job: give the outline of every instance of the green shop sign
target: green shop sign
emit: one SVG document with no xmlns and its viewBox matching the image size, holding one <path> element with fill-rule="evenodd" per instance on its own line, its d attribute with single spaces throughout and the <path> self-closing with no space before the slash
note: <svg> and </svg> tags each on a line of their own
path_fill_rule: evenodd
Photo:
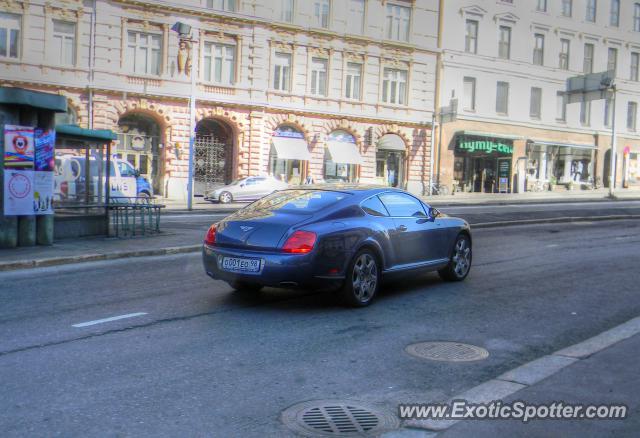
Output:
<svg viewBox="0 0 640 438">
<path fill-rule="evenodd" d="M 477 152 L 482 152 L 491 153 L 496 152 L 500 154 L 512 155 L 513 151 L 513 147 L 505 143 L 501 143 L 493 140 L 485 139 L 478 139 L 460 138 L 458 141 L 458 149 L 462 151 L 466 151 L 470 153 Z"/>
</svg>

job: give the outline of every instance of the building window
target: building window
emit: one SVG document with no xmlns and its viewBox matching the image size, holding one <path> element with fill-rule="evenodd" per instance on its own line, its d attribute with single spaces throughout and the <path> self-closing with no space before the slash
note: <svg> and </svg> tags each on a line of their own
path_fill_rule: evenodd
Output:
<svg viewBox="0 0 640 438">
<path fill-rule="evenodd" d="M 314 4 L 314 11 L 315 23 L 318 27 L 325 28 L 329 28 L 330 6 L 330 0 L 316 0 Z"/>
<path fill-rule="evenodd" d="M 540 119 L 541 117 L 542 88 L 533 87 L 531 88 L 530 111 L 530 118 Z"/>
<path fill-rule="evenodd" d="M 275 53 L 274 62 L 274 78 L 273 87 L 275 90 L 286 91 L 290 91 L 291 60 L 291 54 L 283 53 Z"/>
<path fill-rule="evenodd" d="M 408 74 L 406 70 L 395 69 L 391 68 L 384 68 L 384 75 L 382 95 L 382 101 L 386 103 L 397 104 L 403 105 L 406 103 L 407 81 Z"/>
<path fill-rule="evenodd" d="M 638 81 L 639 79 L 640 53 L 634 52 L 632 52 L 631 55 L 630 76 L 630 80 L 633 81 Z"/>
<path fill-rule="evenodd" d="M 349 62 L 347 65 L 345 87 L 345 98 L 350 99 L 361 100 L 362 69 L 362 64 L 358 63 L 353 63 Z"/>
<path fill-rule="evenodd" d="M 628 102 L 627 117 L 627 129 L 633 131 L 637 130 L 636 129 L 637 111 L 637 103 L 635 102 Z"/>
<path fill-rule="evenodd" d="M 476 78 L 466 77 L 464 79 L 464 93 L 463 108 L 464 110 L 473 111 L 476 109 Z"/>
<path fill-rule="evenodd" d="M 0 58 L 19 58 L 20 54 L 20 41 L 21 19 L 19 15 L 3 13 L 0 13 Z"/>
<path fill-rule="evenodd" d="M 572 15 L 572 0 L 562 0 L 562 15 L 566 17 L 571 17 Z"/>
<path fill-rule="evenodd" d="M 284 22 L 291 23 L 293 22 L 294 6 L 294 0 L 280 0 L 280 20 Z"/>
<path fill-rule="evenodd" d="M 478 22 L 474 20 L 467 20 L 466 23 L 465 48 L 465 51 L 469 53 L 477 53 L 478 28 Z"/>
<path fill-rule="evenodd" d="M 236 47 L 232 45 L 206 42 L 204 45 L 204 80 L 226 85 L 232 85 L 235 81 L 236 57 L 235 59 Z"/>
<path fill-rule="evenodd" d="M 583 100 L 581 103 L 580 112 L 580 123 L 584 126 L 589 126 L 590 124 L 591 107 L 591 103 L 592 102 Z"/>
<path fill-rule="evenodd" d="M 586 21 L 591 22 L 595 22 L 596 20 L 597 8 L 597 0 L 587 0 L 586 13 L 586 18 L 585 16 Z"/>
<path fill-rule="evenodd" d="M 556 109 L 556 120 L 562 122 L 566 121 L 566 115 L 567 99 L 566 94 L 562 91 L 558 91 L 556 95 L 556 100 L 557 104 Z"/>
<path fill-rule="evenodd" d="M 547 0 L 538 0 L 537 3 L 536 10 L 540 12 L 546 12 L 547 10 Z"/>
<path fill-rule="evenodd" d="M 535 34 L 534 36 L 533 65 L 538 65 L 542 66 L 544 63 L 544 46 L 545 38 L 543 34 Z"/>
<path fill-rule="evenodd" d="M 161 35 L 141 32 L 137 31 L 128 31 L 127 62 L 132 73 L 152 75 L 160 75 L 161 66 L 162 39 Z"/>
<path fill-rule="evenodd" d="M 496 113 L 503 115 L 507 115 L 508 113 L 509 84 L 506 82 L 497 82 L 496 107 Z"/>
<path fill-rule="evenodd" d="M 411 8 L 394 4 L 387 3 L 386 14 L 386 35 L 387 39 L 402 41 L 409 41 L 409 35 L 411 12 Z"/>
<path fill-rule="evenodd" d="M 499 58 L 505 59 L 509 59 L 510 57 L 511 30 L 511 28 L 507 26 L 500 26 L 499 33 Z"/>
<path fill-rule="evenodd" d="M 618 27 L 619 25 L 620 11 L 620 1 L 618 0 L 611 0 L 610 21 L 610 25 L 613 26 Z"/>
<path fill-rule="evenodd" d="M 213 9 L 222 11 L 235 12 L 237 7 L 236 0 L 207 0 L 207 7 Z"/>
<path fill-rule="evenodd" d="M 617 58 L 618 50 L 615 48 L 610 48 L 609 47 L 608 52 L 607 71 L 613 71 L 615 72 L 617 68 Z"/>
<path fill-rule="evenodd" d="M 327 96 L 327 73 L 328 69 L 327 67 L 328 63 L 328 59 L 318 58 L 313 57 L 311 63 L 311 75 L 310 94 L 320 96 Z"/>
<path fill-rule="evenodd" d="M 640 3 L 635 3 L 634 8 L 634 31 L 639 32 L 640 32 Z"/>
<path fill-rule="evenodd" d="M 349 11 L 348 28 L 356 33 L 363 34 L 364 32 L 365 3 L 365 0 L 349 0 Z"/>
<path fill-rule="evenodd" d="M 53 20 L 53 32 L 52 39 L 53 49 L 52 53 L 54 54 L 56 60 L 62 65 L 72 66 L 76 64 L 76 25 L 75 23 L 56 20 Z"/>
<path fill-rule="evenodd" d="M 569 70 L 570 48 L 570 40 L 566 39 L 561 39 L 560 42 L 559 67 L 561 69 L 565 70 Z"/>
<path fill-rule="evenodd" d="M 587 42 L 584 46 L 584 55 L 583 72 L 587 74 L 593 73 L 594 50 L 594 45 Z"/>
</svg>

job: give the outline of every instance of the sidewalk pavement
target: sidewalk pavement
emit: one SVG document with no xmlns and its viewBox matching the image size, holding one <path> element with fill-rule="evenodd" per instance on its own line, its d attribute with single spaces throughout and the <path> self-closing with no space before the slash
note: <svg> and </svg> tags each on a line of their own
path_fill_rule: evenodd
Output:
<svg viewBox="0 0 640 438">
<path fill-rule="evenodd" d="M 465 437 L 526 436 L 530 437 L 565 436 L 637 436 L 640 429 L 640 380 L 638 376 L 637 360 L 640 349 L 640 334 L 636 334 L 605 349 L 565 367 L 553 375 L 521 390 L 504 399 L 505 402 L 523 401 L 529 404 L 549 404 L 562 401 L 566 404 L 618 405 L 623 404 L 628 407 L 627 419 L 590 420 L 586 419 L 566 420 L 534 420 L 525 424 L 519 420 L 482 420 L 464 421 L 457 423 L 439 436 L 448 437 Z"/>
<path fill-rule="evenodd" d="M 547 192 L 503 193 L 460 193 L 444 196 L 422 196 L 421 198 L 428 204 L 436 207 L 449 206 L 480 205 L 521 204 L 532 203 L 588 202 L 619 200 L 640 200 L 640 189 L 620 189 L 615 192 L 615 199 L 610 198 L 608 189 L 600 189 L 596 190 L 579 190 L 571 191 Z M 243 207 L 247 203 L 238 203 L 222 204 L 206 201 L 202 198 L 194 198 L 191 213 L 229 213 Z M 186 201 L 180 201 L 158 198 L 157 202 L 166 205 L 165 213 L 175 214 L 188 212 Z"/>
<path fill-rule="evenodd" d="M 383 438 L 477 437 L 514 436 L 539 437 L 558 436 L 636 436 L 640 426 L 640 398 L 636 397 L 640 389 L 640 381 L 637 374 L 637 355 L 640 350 L 640 317 L 636 317 L 593 337 L 522 365 L 450 398 L 449 402 L 463 400 L 470 404 L 486 404 L 499 401 L 502 407 L 510 403 L 522 402 L 529 406 L 551 406 L 554 402 L 572 406 L 581 405 L 585 410 L 588 405 L 626 405 L 626 419 L 533 419 L 525 423 L 520 419 L 472 419 L 452 420 L 416 419 L 403 421 L 403 429 L 384 434 Z"/>
</svg>

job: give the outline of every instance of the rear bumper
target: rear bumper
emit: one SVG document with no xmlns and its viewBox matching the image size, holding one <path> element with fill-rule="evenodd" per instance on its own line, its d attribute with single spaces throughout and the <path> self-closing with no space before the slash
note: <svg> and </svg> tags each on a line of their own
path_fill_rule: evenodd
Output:
<svg viewBox="0 0 640 438">
<path fill-rule="evenodd" d="M 314 253 L 302 255 L 264 252 L 214 247 L 203 244 L 203 262 L 205 271 L 210 277 L 228 282 L 240 281 L 274 287 L 300 287 L 313 289 L 331 287 L 339 287 L 342 283 L 344 276 L 335 276 L 319 275 L 315 263 L 316 256 Z M 243 273 L 231 272 L 221 269 L 221 261 L 224 256 L 231 257 L 241 257 L 258 258 L 262 260 L 260 273 Z"/>
</svg>

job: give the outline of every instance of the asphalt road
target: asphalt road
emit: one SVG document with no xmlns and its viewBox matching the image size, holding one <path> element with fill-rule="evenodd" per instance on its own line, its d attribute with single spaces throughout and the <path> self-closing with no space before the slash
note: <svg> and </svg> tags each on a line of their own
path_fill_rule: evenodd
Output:
<svg viewBox="0 0 640 438">
<path fill-rule="evenodd" d="M 0 402 L 0 436 L 90 436 L 94 435 L 255 437 L 292 435 L 280 420 L 281 411 L 296 403 L 316 399 L 348 399 L 371 403 L 393 414 L 398 403 L 442 401 L 518 365 L 590 337 L 639 315 L 640 222 L 634 220 L 575 224 L 524 226 L 477 230 L 474 235 L 474 268 L 465 283 L 443 283 L 432 273 L 386 285 L 374 305 L 363 309 L 349 309 L 338 306 L 331 295 L 269 289 L 258 295 L 235 293 L 225 284 L 205 277 L 198 254 L 111 261 L 0 273 L 0 378 L 3 387 Z M 481 346 L 491 353 L 485 361 L 467 363 L 430 362 L 410 357 L 403 348 L 417 341 L 459 341 Z M 141 315 L 78 327 L 73 326 L 111 317 L 135 314 Z M 614 432 L 632 434 L 621 421 Z"/>
</svg>

